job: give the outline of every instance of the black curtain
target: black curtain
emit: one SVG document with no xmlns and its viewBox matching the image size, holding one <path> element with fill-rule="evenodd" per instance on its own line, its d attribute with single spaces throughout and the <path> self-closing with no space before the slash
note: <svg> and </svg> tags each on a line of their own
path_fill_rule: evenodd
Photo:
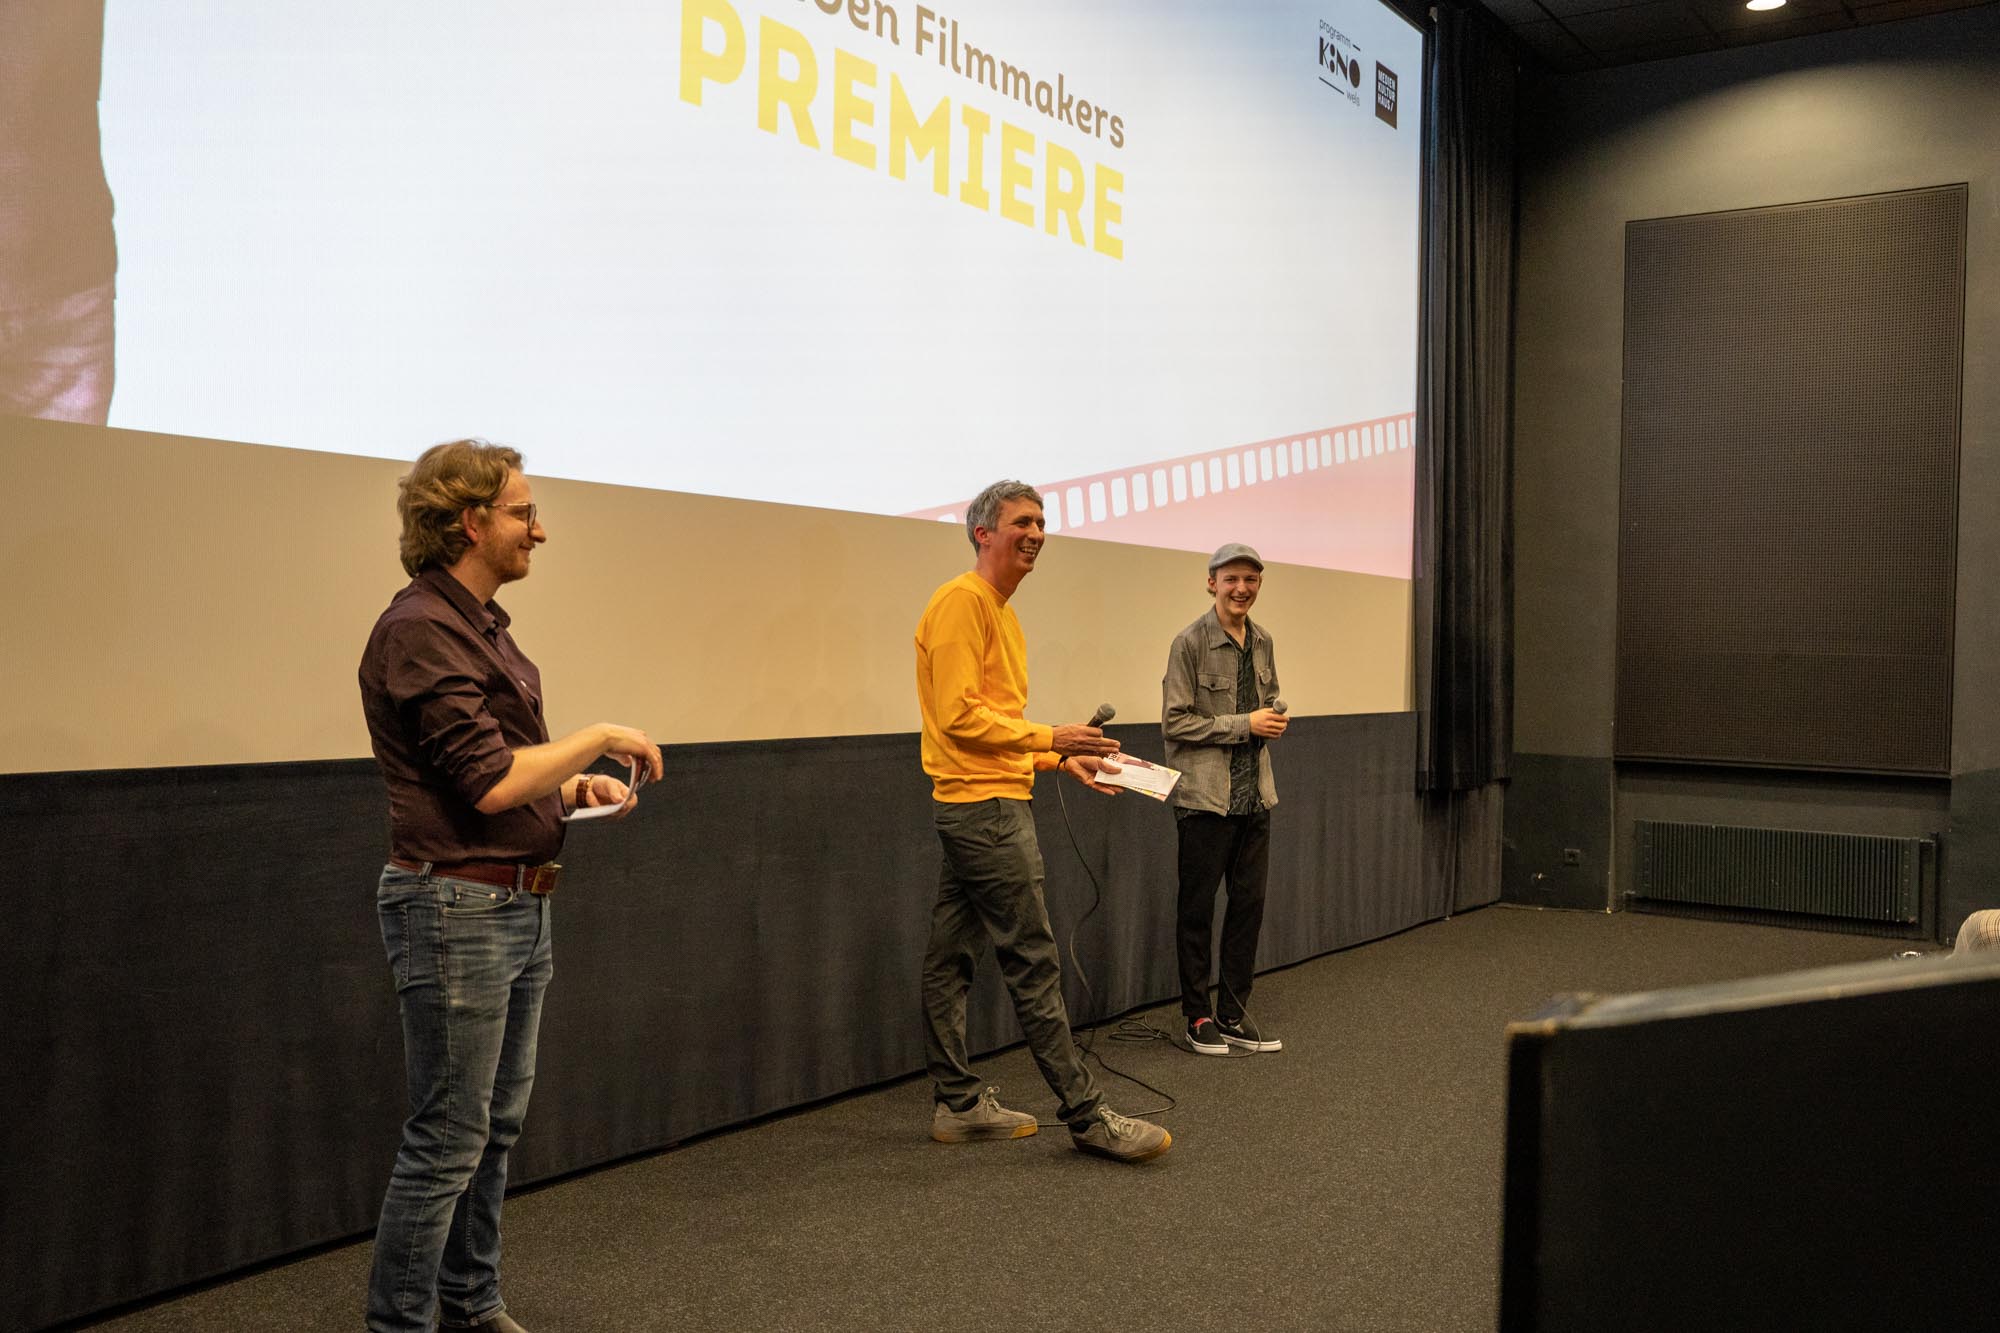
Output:
<svg viewBox="0 0 2000 1333">
<path fill-rule="evenodd" d="M 0 833 L 11 918 L 0 938 L 0 1274 L 0 1330 L 36 1329 L 369 1230 L 375 1220 L 403 1115 L 401 1034 L 372 899 L 386 841 L 385 792 L 372 760 L 0 776 Z M 535 1102 L 513 1161 L 513 1184 L 541 1181 L 921 1070 L 918 974 L 935 890 L 938 854 L 915 734 L 683 746 L 631 821 L 573 831 L 554 913 L 557 974 L 544 1011 Z M 1401 713 L 1297 718 L 1276 763 L 1283 804 L 1274 826 L 1260 971 L 1398 932 L 1450 913 L 1424 855 L 1433 847 L 1430 804 L 1407 783 L 1414 719 Z M 1072 952 L 1064 971 L 1072 1017 L 1084 1023 L 1175 996 L 1173 817 L 1164 803 L 1056 796 L 1058 778 L 1044 774 L 1035 804 L 1052 924 Z M 970 1045 L 983 1052 L 1020 1038 L 989 952 L 970 1007 Z M 1161 758 L 1157 726 L 1113 726 L 1128 753 Z M 1047 1091 L 1017 1088 L 1030 1107 Z"/>
<path fill-rule="evenodd" d="M 1416 704 L 1419 724 L 1418 789 L 1450 802 L 1506 776 L 1511 740 L 1512 678 L 1511 615 L 1511 356 L 1515 193 L 1515 56 L 1507 35 L 1482 10 L 1438 6 L 1427 65 L 1428 137 L 1425 171 L 1424 274 L 1420 341 L 1415 572 Z"/>
</svg>

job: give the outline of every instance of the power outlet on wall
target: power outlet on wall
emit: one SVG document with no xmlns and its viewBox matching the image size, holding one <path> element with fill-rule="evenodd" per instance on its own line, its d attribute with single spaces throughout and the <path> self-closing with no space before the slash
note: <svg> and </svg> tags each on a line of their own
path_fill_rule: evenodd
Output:
<svg viewBox="0 0 2000 1333">
<path fill-rule="evenodd" d="M 1583 863 L 1583 856 L 1580 848 L 1563 848 L 1561 854 L 1561 864 L 1567 868 L 1581 867 Z"/>
</svg>

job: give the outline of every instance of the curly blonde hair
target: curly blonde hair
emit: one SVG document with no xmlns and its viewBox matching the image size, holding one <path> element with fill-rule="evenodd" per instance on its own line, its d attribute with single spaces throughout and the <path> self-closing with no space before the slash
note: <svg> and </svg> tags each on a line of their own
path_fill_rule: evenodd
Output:
<svg viewBox="0 0 2000 1333">
<path fill-rule="evenodd" d="M 432 565 L 448 567 L 456 562 L 470 544 L 460 519 L 465 508 L 483 506 L 498 500 L 512 471 L 520 470 L 523 458 L 517 450 L 472 437 L 431 446 L 417 459 L 411 471 L 398 480 L 398 511 L 402 521 L 400 556 L 406 572 L 413 576 Z"/>
</svg>

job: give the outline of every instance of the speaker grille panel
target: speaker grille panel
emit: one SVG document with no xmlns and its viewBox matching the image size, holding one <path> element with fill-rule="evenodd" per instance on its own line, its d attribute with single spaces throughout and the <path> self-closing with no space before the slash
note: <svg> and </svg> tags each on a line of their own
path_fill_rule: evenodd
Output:
<svg viewBox="0 0 2000 1333">
<path fill-rule="evenodd" d="M 1616 717 L 1618 757 L 1879 772 L 1948 772 L 1967 190 L 1954 186 L 1735 212 L 1633 222 L 1627 226 Z"/>
</svg>

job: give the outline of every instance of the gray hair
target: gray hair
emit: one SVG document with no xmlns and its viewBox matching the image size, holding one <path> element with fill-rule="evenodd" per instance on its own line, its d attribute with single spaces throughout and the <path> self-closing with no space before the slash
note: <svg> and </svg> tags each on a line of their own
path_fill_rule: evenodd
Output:
<svg viewBox="0 0 2000 1333">
<path fill-rule="evenodd" d="M 966 511 L 965 521 L 968 538 L 975 550 L 979 549 L 976 533 L 978 527 L 994 528 L 1001 505 L 1006 501 L 1024 499 L 1031 500 L 1038 506 L 1044 506 L 1043 498 L 1035 488 L 1017 480 L 1002 480 L 989 485 L 972 500 Z"/>
</svg>

